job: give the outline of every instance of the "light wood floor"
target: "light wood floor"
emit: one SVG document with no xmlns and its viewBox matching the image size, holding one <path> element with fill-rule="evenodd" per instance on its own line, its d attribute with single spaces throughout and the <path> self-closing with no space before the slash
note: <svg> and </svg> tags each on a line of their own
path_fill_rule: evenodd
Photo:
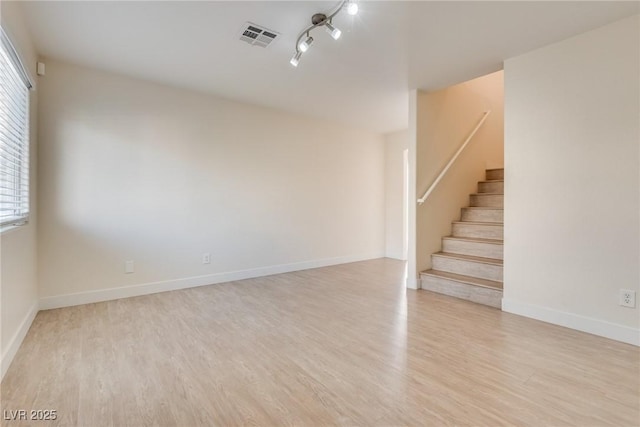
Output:
<svg viewBox="0 0 640 427">
<path fill-rule="evenodd" d="M 403 262 L 383 259 L 50 311 L 40 312 L 1 386 L 2 410 L 55 409 L 58 413 L 57 425 L 105 426 L 172 425 L 302 425 L 426 425 L 639 426 L 640 351 L 636 347 L 501 312 L 491 308 L 423 291 L 405 291 L 402 285 Z M 2 421 L 7 426 L 21 423 Z"/>
</svg>

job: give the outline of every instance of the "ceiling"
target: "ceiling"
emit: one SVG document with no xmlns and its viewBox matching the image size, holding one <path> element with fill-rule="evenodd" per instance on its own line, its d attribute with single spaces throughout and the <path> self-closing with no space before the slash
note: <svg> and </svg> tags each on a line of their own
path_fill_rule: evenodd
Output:
<svg viewBox="0 0 640 427">
<path fill-rule="evenodd" d="M 79 64 L 319 118 L 343 122 L 379 132 L 398 130 L 407 127 L 409 89 L 438 89 L 501 69 L 504 60 L 639 12 L 638 2 L 535 2 L 512 1 L 432 2 L 360 1 L 360 12 L 355 18 L 341 12 L 333 21 L 344 33 L 336 42 L 320 28 L 314 32 L 315 43 L 295 68 L 289 64 L 297 36 L 309 23 L 312 13 L 330 11 L 338 2 L 306 1 L 211 2 L 161 1 L 78 1 L 74 2 L 31 1 L 22 3 L 25 19 L 41 56 Z M 241 29 L 247 20 L 282 34 L 269 48 L 251 46 L 239 40 Z"/>
</svg>

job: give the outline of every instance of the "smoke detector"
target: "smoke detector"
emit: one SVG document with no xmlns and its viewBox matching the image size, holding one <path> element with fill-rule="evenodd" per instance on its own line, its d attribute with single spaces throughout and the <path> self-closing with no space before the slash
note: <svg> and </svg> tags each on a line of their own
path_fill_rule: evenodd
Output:
<svg viewBox="0 0 640 427">
<path fill-rule="evenodd" d="M 251 45 L 265 48 L 271 45 L 281 34 L 250 22 L 247 22 L 244 26 L 240 35 L 239 39 Z"/>
</svg>

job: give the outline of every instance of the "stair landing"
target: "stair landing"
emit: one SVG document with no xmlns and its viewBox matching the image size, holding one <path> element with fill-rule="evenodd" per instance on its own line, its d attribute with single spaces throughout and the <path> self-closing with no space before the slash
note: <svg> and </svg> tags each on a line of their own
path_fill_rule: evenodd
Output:
<svg viewBox="0 0 640 427">
<path fill-rule="evenodd" d="M 463 299 L 501 309 L 502 293 L 502 282 L 488 280 L 475 277 L 440 271 L 431 269 L 421 273 L 421 279 L 422 289 L 431 291 Z"/>
</svg>

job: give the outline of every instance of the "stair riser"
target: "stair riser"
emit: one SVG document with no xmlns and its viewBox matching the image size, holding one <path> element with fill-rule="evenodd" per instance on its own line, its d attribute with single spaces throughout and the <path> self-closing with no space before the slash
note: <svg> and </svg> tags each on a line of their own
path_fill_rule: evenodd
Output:
<svg viewBox="0 0 640 427">
<path fill-rule="evenodd" d="M 475 195 L 470 195 L 470 206 L 485 207 L 492 207 L 503 208 L 504 202 L 504 196 L 501 194 L 488 194 L 486 195 L 479 194 Z"/>
<path fill-rule="evenodd" d="M 444 252 L 458 254 L 476 256 L 497 259 L 503 260 L 503 245 L 475 242 L 446 239 L 443 239 L 442 251 Z"/>
<path fill-rule="evenodd" d="M 501 309 L 502 291 L 462 283 L 444 278 L 425 275 L 421 275 L 421 285 L 422 289 L 431 291 L 455 297 Z"/>
<path fill-rule="evenodd" d="M 504 217 L 502 209 L 477 209 L 463 208 L 461 212 L 461 221 L 493 222 L 498 223 L 503 223 L 503 217 Z"/>
<path fill-rule="evenodd" d="M 479 182 L 478 185 L 478 192 L 481 193 L 503 193 L 504 191 L 504 182 Z"/>
<path fill-rule="evenodd" d="M 487 170 L 485 176 L 486 176 L 486 180 L 503 180 L 504 178 L 504 170 L 502 169 L 497 169 L 495 170 Z"/>
<path fill-rule="evenodd" d="M 465 260 L 437 256 L 433 255 L 432 258 L 432 268 L 435 270 L 442 271 L 489 280 L 498 281 L 503 281 L 502 266 L 482 263 Z"/>
<path fill-rule="evenodd" d="M 503 226 L 498 224 L 494 225 L 454 223 L 452 228 L 454 237 L 463 237 L 482 238 L 503 240 Z"/>
</svg>

